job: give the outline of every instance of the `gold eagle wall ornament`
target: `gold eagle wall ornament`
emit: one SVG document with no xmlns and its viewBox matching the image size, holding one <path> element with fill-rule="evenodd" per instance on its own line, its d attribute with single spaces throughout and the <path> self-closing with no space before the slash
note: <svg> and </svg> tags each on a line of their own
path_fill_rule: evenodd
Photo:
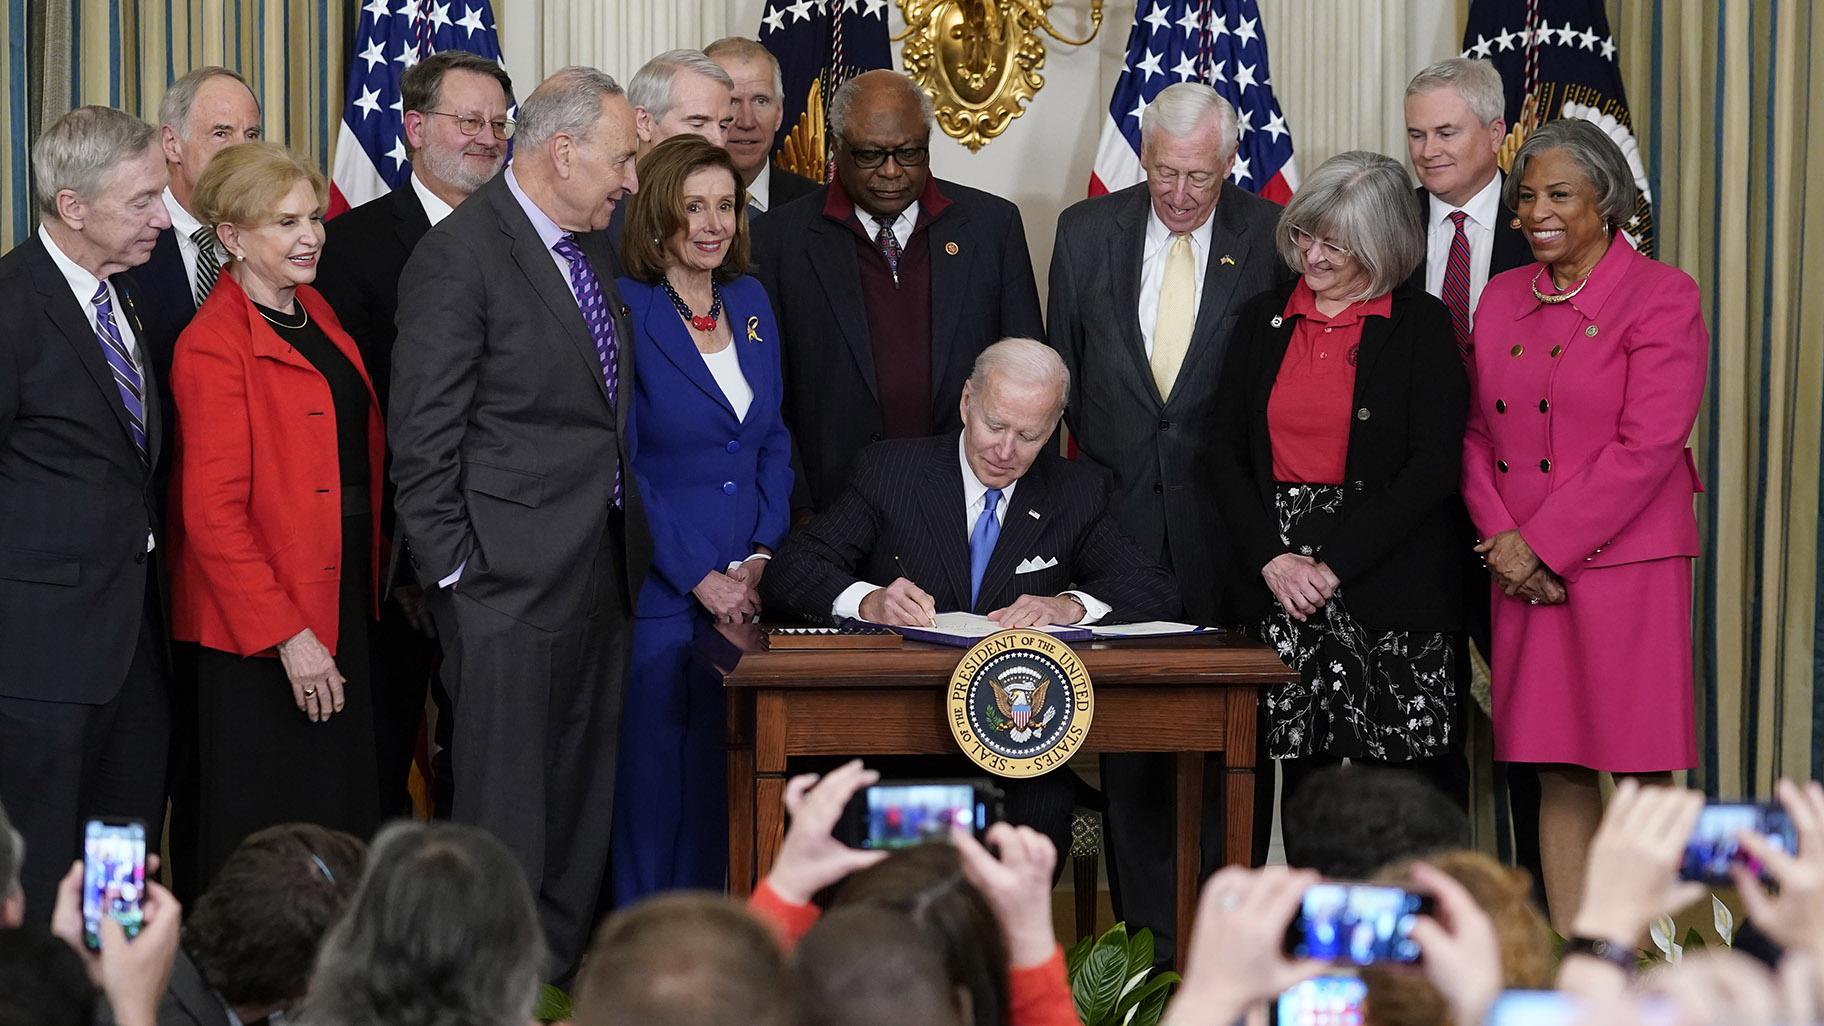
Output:
<svg viewBox="0 0 1824 1026">
<path fill-rule="evenodd" d="M 937 122 L 942 131 L 974 152 L 1004 131 L 1044 85 L 1045 46 L 1040 31 L 1065 45 L 1080 46 L 1094 40 L 1103 19 L 1103 0 L 1090 0 L 1091 31 L 1080 40 L 1061 34 L 1048 15 L 1053 0 L 896 0 L 908 27 L 892 41 L 903 41 L 902 58 L 905 69 L 933 100 Z"/>
</svg>

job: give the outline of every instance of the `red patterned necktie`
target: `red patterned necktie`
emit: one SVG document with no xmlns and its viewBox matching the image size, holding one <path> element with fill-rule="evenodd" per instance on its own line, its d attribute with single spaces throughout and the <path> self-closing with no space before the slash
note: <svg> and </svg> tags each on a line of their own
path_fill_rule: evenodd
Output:
<svg viewBox="0 0 1824 1026">
<path fill-rule="evenodd" d="M 1456 225 L 1448 256 L 1441 296 L 1450 313 L 1455 339 L 1461 355 L 1467 360 L 1471 350 L 1469 243 L 1465 230 L 1466 212 L 1457 209 L 1446 216 Z"/>
</svg>

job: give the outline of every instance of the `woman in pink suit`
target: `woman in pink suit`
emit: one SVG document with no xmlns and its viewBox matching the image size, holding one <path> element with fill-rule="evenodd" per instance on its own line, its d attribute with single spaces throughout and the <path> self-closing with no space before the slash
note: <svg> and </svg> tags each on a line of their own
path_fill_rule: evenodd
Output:
<svg viewBox="0 0 1824 1026">
<path fill-rule="evenodd" d="M 1496 760 L 1540 764 L 1543 880 L 1554 925 L 1567 935 L 1601 929 L 1577 920 L 1586 851 L 1601 816 L 1600 772 L 1658 777 L 1695 765 L 1691 623 L 1692 559 L 1700 550 L 1692 496 L 1702 489 L 1686 445 L 1704 389 L 1708 341 L 1694 281 L 1679 270 L 1640 255 L 1618 230 L 1635 211 L 1637 191 L 1625 156 L 1603 131 L 1588 120 L 1565 118 L 1535 129 L 1516 155 L 1503 198 L 1517 214 L 1537 262 L 1491 279 L 1476 312 L 1462 487 L 1493 582 L 1493 690 Z M 1634 945 L 1635 937 L 1598 938 Z"/>
</svg>

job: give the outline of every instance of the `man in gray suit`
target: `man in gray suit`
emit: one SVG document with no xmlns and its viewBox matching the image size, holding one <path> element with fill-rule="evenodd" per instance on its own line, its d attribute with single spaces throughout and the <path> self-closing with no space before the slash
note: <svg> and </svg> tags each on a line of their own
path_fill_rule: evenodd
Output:
<svg viewBox="0 0 1824 1026">
<path fill-rule="evenodd" d="M 615 80 L 592 68 L 566 68 L 543 83 L 519 107 L 514 162 L 420 240 L 401 277 L 390 413 L 399 523 L 410 537 L 413 567 L 431 597 L 445 653 L 443 676 L 455 709 L 453 818 L 492 830 L 516 854 L 533 888 L 560 981 L 572 974 L 588 941 L 607 864 L 621 700 L 629 653 L 632 604 L 650 561 L 650 542 L 627 456 L 626 420 L 632 385 L 630 334 L 600 234 L 622 197 L 636 188 L 634 114 Z"/>
<path fill-rule="evenodd" d="M 1143 184 L 1075 204 L 1060 216 L 1050 273 L 1048 335 L 1070 368 L 1073 387 L 1065 418 L 1081 457 L 1110 471 L 1113 481 L 1112 509 L 1125 533 L 1175 574 L 1188 616 L 1202 624 L 1224 624 L 1231 605 L 1224 590 L 1234 573 L 1222 528 L 1213 522 L 1214 498 L 1203 456 L 1212 439 L 1216 385 L 1235 313 L 1245 301 L 1290 275 L 1272 243 L 1279 207 L 1226 181 L 1238 143 L 1237 114 L 1211 87 L 1182 82 L 1164 89 L 1141 116 Z M 1173 957 L 1172 769 L 1169 757 L 1123 754 L 1103 759 L 1103 786 L 1108 798 L 1109 875 L 1118 918 L 1153 930 L 1161 962 Z M 1204 841 L 1206 873 L 1221 846 L 1212 829 Z M 1221 821 L 1212 808 L 1204 822 Z"/>
</svg>

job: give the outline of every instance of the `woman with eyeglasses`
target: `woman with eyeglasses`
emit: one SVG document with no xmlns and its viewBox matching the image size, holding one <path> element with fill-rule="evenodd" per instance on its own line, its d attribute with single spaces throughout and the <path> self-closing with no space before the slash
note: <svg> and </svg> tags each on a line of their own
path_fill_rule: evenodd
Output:
<svg viewBox="0 0 1824 1026">
<path fill-rule="evenodd" d="M 1264 748 L 1281 763 L 1288 797 L 1311 772 L 1346 758 L 1441 773 L 1460 690 L 1453 650 L 1462 624 L 1459 536 L 1454 513 L 1468 386 L 1445 305 L 1405 281 L 1426 253 L 1422 223 L 1403 166 L 1384 156 L 1355 150 L 1328 160 L 1305 182 L 1281 215 L 1275 237 L 1281 255 L 1300 278 L 1255 297 L 1239 314 L 1220 380 L 1212 467 L 1222 524 L 1253 585 L 1252 615 L 1267 640 L 1301 680 L 1266 693 Z"/>
</svg>

